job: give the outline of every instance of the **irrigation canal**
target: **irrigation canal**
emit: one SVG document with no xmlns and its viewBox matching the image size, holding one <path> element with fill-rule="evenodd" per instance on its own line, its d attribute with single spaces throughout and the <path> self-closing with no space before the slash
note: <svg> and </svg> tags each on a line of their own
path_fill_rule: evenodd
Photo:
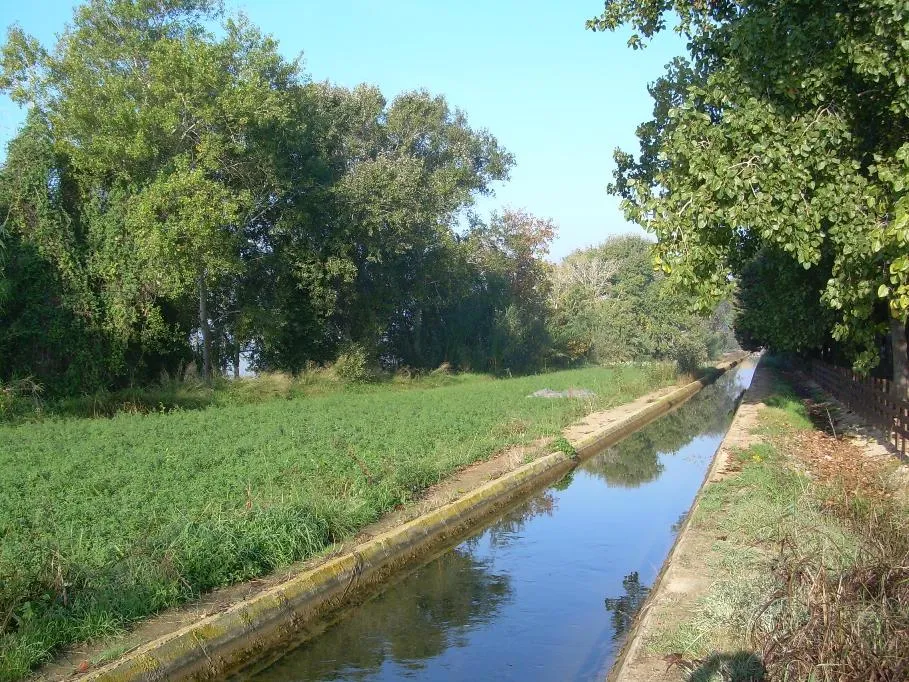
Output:
<svg viewBox="0 0 909 682">
<path fill-rule="evenodd" d="M 467 539 L 403 575 L 365 603 L 345 611 L 316 637 L 289 646 L 235 674 L 235 679 L 276 680 L 354 680 L 361 682 L 393 680 L 586 680 L 603 679 L 614 660 L 652 581 L 656 578 L 734 414 L 738 401 L 755 371 L 748 363 L 723 375 L 680 408 L 588 460 L 559 483 L 523 501 Z"/>
</svg>

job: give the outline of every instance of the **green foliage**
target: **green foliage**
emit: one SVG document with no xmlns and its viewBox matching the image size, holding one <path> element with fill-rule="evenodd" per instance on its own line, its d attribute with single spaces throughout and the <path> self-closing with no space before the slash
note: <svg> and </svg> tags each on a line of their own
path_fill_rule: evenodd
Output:
<svg viewBox="0 0 909 682">
<path fill-rule="evenodd" d="M 76 9 L 74 22 L 52 52 L 27 50 L 15 29 L 4 47 L 3 76 L 20 84 L 10 92 L 20 102 L 31 106 L 33 125 L 43 124 L 52 162 L 35 169 L 33 188 L 47 187 L 49 173 L 74 186 L 69 203 L 55 207 L 58 220 L 73 230 L 73 239 L 52 249 L 48 239 L 59 240 L 59 230 L 31 218 L 32 201 L 44 201 L 40 193 L 14 192 L 10 203 L 13 229 L 29 234 L 62 272 L 85 279 L 84 287 L 99 300 L 100 327 L 128 342 L 160 325 L 161 301 L 177 301 L 194 293 L 200 271 L 213 280 L 238 268 L 242 219 L 268 197 L 252 194 L 254 185 L 269 193 L 259 168 L 269 168 L 257 156 L 258 145 L 249 144 L 264 130 L 290 113 L 290 89 L 298 79 L 295 64 L 284 64 L 272 42 L 241 21 L 227 20 L 221 40 L 207 33 L 201 25 L 215 15 L 210 4 L 191 2 L 125 4 L 101 1 Z M 17 174 L 28 161 L 11 155 L 5 167 Z"/>
<path fill-rule="evenodd" d="M 446 258 L 435 267 L 432 295 L 403 308 L 393 321 L 384 351 L 413 367 L 434 367 L 450 361 L 463 368 L 500 373 L 533 371 L 544 363 L 550 345 L 545 322 L 548 311 L 549 266 L 544 259 L 556 229 L 552 221 L 535 217 L 524 211 L 507 210 L 492 214 L 488 222 L 475 221 L 465 234 L 449 241 L 440 252 Z"/>
<path fill-rule="evenodd" d="M 577 456 L 577 451 L 571 443 L 565 438 L 560 436 L 552 441 L 551 447 L 556 451 L 573 457 Z"/>
<path fill-rule="evenodd" d="M 42 387 L 29 378 L 23 378 L 4 384 L 0 382 L 0 420 L 6 420 L 38 413 L 42 407 L 41 395 Z"/>
<path fill-rule="evenodd" d="M 54 47 L 45 48 L 13 26 L 0 55 L 0 89 L 30 109 L 28 122 L 12 143 L 0 175 L 5 240 L 40 259 L 51 297 L 12 310 L 0 307 L 3 325 L 44 340 L 43 349 L 52 358 L 67 356 L 73 347 L 96 352 L 64 367 L 22 358 L 0 366 L 0 380 L 28 373 L 39 377 L 55 395 L 145 383 L 162 369 L 172 372 L 193 355 L 209 355 L 215 369 L 238 368 L 243 354 L 259 369 L 299 372 L 309 363 L 335 360 L 342 340 L 361 344 L 384 361 L 428 368 L 449 360 L 480 368 L 526 370 L 540 364 L 533 315 L 509 278 L 519 258 L 541 259 L 538 243 L 526 253 L 503 240 L 480 245 L 482 232 L 518 234 L 537 219 L 519 213 L 498 215 L 463 236 L 456 229 L 477 195 L 490 194 L 492 182 L 506 179 L 513 160 L 488 131 L 472 129 L 463 113 L 426 91 L 403 93 L 389 103 L 375 87 L 344 88 L 309 82 L 296 63 L 281 58 L 276 43 L 241 17 L 225 16 L 218 3 L 183 0 L 129 3 L 101 0 L 80 7 Z M 19 281 L 0 279 L 0 300 Z M 472 325 L 451 343 L 448 336 L 466 323 Z M 472 260 L 480 251 L 489 256 L 481 267 Z M 489 281 L 510 286 L 483 290 Z"/>
<path fill-rule="evenodd" d="M 866 369 L 877 362 L 876 336 L 882 329 L 887 310 L 905 323 L 909 302 L 906 292 L 909 236 L 906 193 L 909 174 L 909 101 L 906 84 L 909 77 L 909 7 L 900 0 L 788 0 L 782 1 L 619 0 L 607 3 L 604 14 L 588 23 L 594 30 L 613 30 L 626 24 L 636 31 L 630 42 L 635 48 L 666 27 L 671 13 L 676 28 L 689 42 L 690 58 L 676 60 L 650 89 L 655 101 L 653 119 L 638 128 L 641 156 L 616 151 L 616 181 L 611 190 L 622 197 L 627 217 L 657 235 L 659 242 L 655 262 L 709 306 L 730 293 L 734 280 L 762 247 L 770 248 L 806 269 L 820 269 L 823 291 L 805 290 L 800 296 L 818 299 L 835 312 L 836 320 L 823 334 L 851 343 L 855 365 Z M 773 311 L 783 321 L 790 314 L 783 299 Z M 792 329 L 796 337 L 783 341 L 787 346 L 802 346 L 801 330 Z M 766 339 L 778 341 L 782 323 Z"/>
<path fill-rule="evenodd" d="M 708 358 L 705 344 L 701 339 L 693 338 L 689 336 L 681 336 L 674 340 L 667 353 L 668 358 L 674 362 L 680 372 L 687 373 L 693 373 L 700 369 Z"/>
<path fill-rule="evenodd" d="M 759 416 L 757 433 L 765 438 L 736 454 L 737 464 L 726 478 L 706 485 L 692 527 L 704 539 L 717 539 L 705 557 L 712 574 L 710 587 L 680 619 L 652 635 L 649 647 L 659 653 L 677 653 L 689 658 L 703 658 L 691 679 L 701 679 L 716 671 L 717 651 L 732 651 L 743 646 L 754 652 L 749 657 L 769 679 L 827 680 L 861 678 L 870 670 L 879 671 L 883 679 L 900 679 L 905 666 L 907 601 L 909 595 L 904 578 L 907 553 L 907 507 L 887 490 L 855 489 L 856 479 L 845 482 L 835 478 L 823 483 L 805 474 L 793 448 L 802 448 L 813 430 L 805 405 L 788 385 L 776 382 Z M 733 669 L 725 668 L 727 679 L 736 679 Z"/>
<path fill-rule="evenodd" d="M 475 199 L 506 178 L 514 160 L 488 131 L 476 129 L 442 97 L 422 91 L 402 93 L 389 103 L 377 88 L 365 84 L 352 89 L 310 82 L 297 63 L 281 58 L 276 43 L 242 18 L 223 14 L 218 3 L 183 0 L 128 3 L 100 0 L 80 7 L 54 47 L 46 48 L 13 27 L 0 55 L 0 88 L 31 109 L 27 123 L 11 144 L 0 174 L 6 260 L 0 285 L 0 381 L 33 375 L 53 398 L 145 386 L 195 360 L 201 372 L 239 370 L 244 361 L 258 371 L 301 373 L 311 364 L 338 361 L 342 372 L 357 358 L 340 355 L 352 343 L 384 367 L 432 368 L 443 364 L 500 374 L 531 372 L 551 361 L 671 359 L 688 368 L 728 347 L 721 321 L 702 322 L 687 313 L 688 300 L 652 272 L 644 243 L 630 239 L 570 257 L 555 273 L 621 261 L 621 272 L 608 279 L 608 297 L 583 282 L 550 296 L 558 282 L 545 258 L 556 230 L 553 222 L 513 209 L 481 219 L 469 212 Z"/>
<path fill-rule="evenodd" d="M 551 313 L 549 327 L 557 353 L 570 362 L 585 360 L 605 363 L 657 359 L 674 361 L 682 371 L 689 372 L 698 368 L 707 360 L 733 348 L 728 306 L 718 307 L 711 317 L 701 317 L 691 311 L 692 299 L 673 287 L 673 283 L 652 267 L 650 256 L 654 244 L 642 238 L 628 235 L 608 239 L 600 246 L 575 252 L 554 268 L 552 275 Z"/>
<path fill-rule="evenodd" d="M 720 437 L 727 430 L 733 414 L 717 410 L 717 403 L 737 391 L 733 373 L 728 373 L 707 387 L 680 409 L 665 415 L 656 421 L 630 435 L 613 447 L 587 461 L 583 466 L 584 470 L 605 480 L 609 485 L 631 488 L 640 486 L 659 477 L 664 468 L 659 454 L 679 451 L 699 435 Z"/>
<path fill-rule="evenodd" d="M 820 293 L 826 285 L 829 271 L 821 267 L 804 270 L 786 254 L 771 248 L 764 248 L 742 269 L 737 294 L 739 306 L 735 321 L 736 334 L 743 348 L 754 350 L 766 346 L 780 352 L 802 352 L 827 346 L 833 342 L 831 330 L 835 321 L 835 312 L 820 301 Z"/>
<path fill-rule="evenodd" d="M 63 295 L 61 284 L 53 269 L 34 247 L 25 243 L 17 236 L 11 236 L 6 245 L 5 278 L 12 293 L 0 310 L 0 380 L 14 381 L 18 378 L 30 377 L 44 385 L 51 385 L 59 392 L 98 389 L 109 379 L 109 369 L 116 359 L 105 355 L 105 345 L 100 335 L 93 334 L 84 321 L 67 309 L 56 304 Z"/>
<path fill-rule="evenodd" d="M 584 412 L 626 401 L 674 379 L 664 365 L 578 370 L 499 381 L 484 376 L 428 378 L 440 387 L 364 386 L 288 401 L 279 384 L 278 399 L 250 404 L 139 415 L 122 413 L 110 419 L 54 419 L 0 427 L 0 471 L 4 482 L 0 508 L 0 612 L 6 614 L 0 634 L 0 679 L 17 679 L 64 644 L 109 634 L 141 616 L 199 595 L 200 591 L 249 579 L 304 558 L 345 537 L 400 503 L 405 503 L 455 469 L 485 457 L 507 445 L 551 435 Z M 590 387 L 598 396 L 593 402 L 535 400 L 525 397 L 542 386 L 562 390 L 579 385 Z M 528 426 L 519 433 L 504 427 L 517 420 Z"/>
<path fill-rule="evenodd" d="M 341 350 L 332 367 L 334 373 L 342 380 L 353 382 L 368 382 L 374 374 L 373 366 L 366 348 L 360 344 L 350 344 Z"/>
</svg>

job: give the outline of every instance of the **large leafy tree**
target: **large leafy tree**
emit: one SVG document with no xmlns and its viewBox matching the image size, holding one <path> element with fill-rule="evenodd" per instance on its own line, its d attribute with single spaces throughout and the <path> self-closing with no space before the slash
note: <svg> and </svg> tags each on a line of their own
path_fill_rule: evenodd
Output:
<svg viewBox="0 0 909 682">
<path fill-rule="evenodd" d="M 658 236 L 656 262 L 710 303 L 725 295 L 750 260 L 766 247 L 785 255 L 804 269 L 821 269 L 821 287 L 807 294 L 837 312 L 830 334 L 854 347 L 853 360 L 862 369 L 877 363 L 875 337 L 886 329 L 889 315 L 896 345 L 904 344 L 909 292 L 909 4 L 897 0 L 609 0 L 602 15 L 587 23 L 594 31 L 632 27 L 631 46 L 637 48 L 670 24 L 688 40 L 688 59 L 677 59 L 650 89 L 655 101 L 654 118 L 640 126 L 641 155 L 618 151 L 615 191 L 623 198 L 626 215 Z M 779 307 L 764 312 L 785 315 L 782 300 Z"/>
<path fill-rule="evenodd" d="M 543 362 L 550 348 L 550 339 L 545 325 L 549 313 L 550 265 L 544 260 L 558 229 L 552 220 L 537 217 L 523 210 L 510 209 L 492 215 L 489 221 L 475 226 L 468 235 L 464 246 L 473 272 L 472 311 L 483 311 L 472 332 L 482 339 L 475 349 L 481 354 L 480 368 L 496 371 L 527 371 L 537 367 Z"/>
<path fill-rule="evenodd" d="M 206 376 L 214 369 L 239 371 L 243 352 L 257 368 L 299 371 L 309 362 L 334 359 L 343 344 L 359 343 L 383 359 L 422 366 L 460 359 L 471 366 L 530 368 L 543 357 L 540 299 L 525 283 L 540 273 L 548 235 L 524 245 L 536 218 L 509 212 L 465 233 L 460 228 L 475 199 L 506 178 L 514 160 L 488 131 L 471 128 L 464 113 L 425 91 L 405 93 L 388 103 L 376 87 L 343 88 L 307 80 L 295 62 L 282 59 L 275 42 L 240 17 L 225 17 L 217 0 L 92 0 L 79 8 L 53 48 L 46 48 L 14 26 L 0 52 L 0 89 L 31 110 L 0 171 L 0 201 L 9 253 L 1 290 L 19 292 L 14 302 L 0 292 L 0 348 L 30 348 L 30 352 L 5 353 L 0 380 L 34 373 L 55 392 L 65 393 L 148 381 L 197 354 Z"/>
<path fill-rule="evenodd" d="M 505 179 L 514 160 L 487 131 L 473 129 L 462 112 L 452 109 L 444 98 L 420 91 L 405 93 L 388 103 L 376 87 L 345 88 L 314 83 L 302 93 L 316 136 L 320 166 L 318 183 L 285 214 L 271 233 L 268 261 L 276 276 L 268 279 L 263 308 L 272 311 L 262 325 L 255 355 L 259 366 L 298 369 L 307 361 L 331 358 L 339 345 L 354 341 L 390 359 L 423 366 L 447 360 L 442 329 L 449 322 L 450 304 L 465 294 L 470 285 L 456 226 L 479 195 L 490 193 L 492 182 Z"/>
<path fill-rule="evenodd" d="M 205 27 L 219 15 L 216 3 L 191 0 L 96 0 L 76 10 L 73 22 L 50 52 L 14 26 L 3 49 L 0 87 L 31 110 L 32 126 L 45 132 L 48 153 L 56 161 L 42 169 L 48 191 L 56 192 L 55 182 L 71 182 L 75 202 L 58 210 L 56 225 L 37 217 L 35 193 L 11 189 L 11 227 L 29 239 L 63 276 L 69 288 L 84 292 L 98 312 L 96 324 L 122 345 L 138 340 L 146 346 L 170 332 L 162 309 L 169 303 L 197 296 L 205 373 L 210 368 L 209 286 L 243 271 L 242 255 L 247 229 L 275 198 L 270 173 L 268 134 L 291 114 L 291 91 L 300 84 L 299 69 L 279 56 L 275 43 L 239 18 L 226 20 L 218 37 Z"/>
<path fill-rule="evenodd" d="M 825 286 L 830 270 L 829 265 L 804 269 L 788 254 L 767 246 L 747 263 L 739 276 L 737 290 L 738 310 L 735 321 L 735 333 L 744 347 L 755 350 L 763 346 L 769 346 L 779 351 L 799 353 L 815 350 L 828 351 L 831 344 L 830 331 L 836 321 L 836 312 L 821 301 L 818 294 Z"/>
</svg>

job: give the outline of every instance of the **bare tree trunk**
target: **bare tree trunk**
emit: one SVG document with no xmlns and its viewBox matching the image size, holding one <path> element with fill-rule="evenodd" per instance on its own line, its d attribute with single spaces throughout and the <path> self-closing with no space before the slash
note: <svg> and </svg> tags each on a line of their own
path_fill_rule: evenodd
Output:
<svg viewBox="0 0 909 682">
<path fill-rule="evenodd" d="M 240 378 L 240 365 L 241 355 L 239 345 L 237 345 L 234 352 L 233 362 L 234 368 L 234 378 Z"/>
<path fill-rule="evenodd" d="M 204 272 L 200 272 L 198 281 L 199 295 L 199 319 L 202 338 L 202 363 L 203 361 L 202 374 L 203 378 L 206 383 L 211 382 L 211 341 L 207 310 L 207 288 L 204 278 Z"/>
<path fill-rule="evenodd" d="M 893 364 L 893 374 L 892 391 L 896 397 L 905 399 L 909 397 L 909 351 L 907 345 L 906 323 L 891 317 L 890 324 Z"/>
</svg>

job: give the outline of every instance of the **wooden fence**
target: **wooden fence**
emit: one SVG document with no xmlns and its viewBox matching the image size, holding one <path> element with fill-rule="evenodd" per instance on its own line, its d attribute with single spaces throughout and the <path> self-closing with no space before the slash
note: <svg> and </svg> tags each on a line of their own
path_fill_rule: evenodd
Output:
<svg viewBox="0 0 909 682">
<path fill-rule="evenodd" d="M 896 398 L 891 393 L 891 381 L 872 377 L 863 377 L 849 370 L 815 360 L 810 363 L 809 372 L 813 379 L 822 387 L 870 423 L 882 429 L 888 434 L 893 445 L 905 456 L 909 447 L 909 400 Z"/>
</svg>

